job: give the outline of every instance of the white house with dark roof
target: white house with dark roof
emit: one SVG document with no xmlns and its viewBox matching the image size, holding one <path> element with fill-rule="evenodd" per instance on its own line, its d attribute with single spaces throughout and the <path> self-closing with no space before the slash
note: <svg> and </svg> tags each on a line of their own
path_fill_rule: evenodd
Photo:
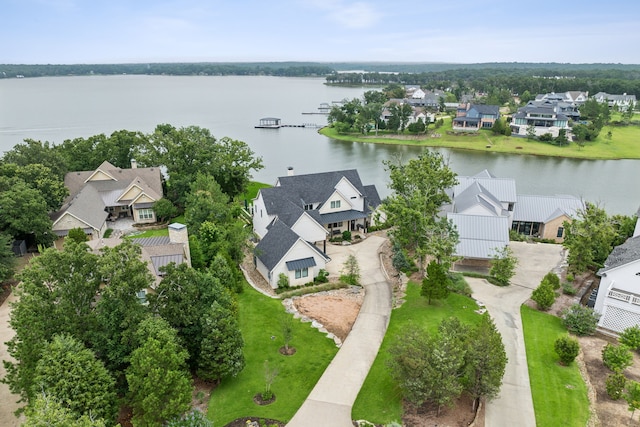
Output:
<svg viewBox="0 0 640 427">
<path fill-rule="evenodd" d="M 300 175 L 294 175 L 291 168 L 289 174 L 278 178 L 274 187 L 260 189 L 253 203 L 253 231 L 261 240 L 256 249 L 256 267 L 273 287 L 277 286 L 277 276 L 281 273 L 291 274 L 290 283 L 302 284 L 312 280 L 323 267 L 314 268 L 328 260 L 323 252 L 326 248 L 326 240 L 345 231 L 364 232 L 375 222 L 374 212 L 381 203 L 377 190 L 374 185 L 363 185 L 356 170 L 337 171 Z M 295 245 L 300 249 L 306 247 L 297 238 L 318 250 L 320 255 L 307 254 L 304 258 L 313 258 L 316 264 L 311 271 L 316 275 L 296 277 L 298 268 L 289 271 L 285 267 L 287 262 L 298 260 L 289 249 Z M 325 261 L 321 261 L 319 257 L 325 256 Z M 273 276 L 274 269 L 279 271 Z"/>
<path fill-rule="evenodd" d="M 65 177 L 65 185 L 69 191 L 69 195 L 61 209 L 52 216 L 53 230 L 58 236 L 66 236 L 69 230 L 76 228 L 81 228 L 93 239 L 102 237 L 107 227 L 107 221 L 125 217 L 133 218 L 134 223 L 149 223 L 157 221 L 152 208 L 155 202 L 162 197 L 162 184 L 160 168 L 138 168 L 133 160 L 131 169 L 121 169 L 105 161 L 94 171 L 69 172 Z"/>
<path fill-rule="evenodd" d="M 283 274 L 288 278 L 290 286 L 299 286 L 311 281 L 318 275 L 321 269 L 325 269 L 326 263 L 331 259 L 313 244 L 304 239 L 281 221 L 277 220 L 269 227 L 268 232 L 255 248 L 254 255 L 254 262 L 258 271 L 273 289 L 277 288 L 280 275 Z"/>
<path fill-rule="evenodd" d="M 610 94 L 603 92 L 599 92 L 592 97 L 598 102 L 601 103 L 607 103 L 610 108 L 616 106 L 622 111 L 626 111 L 630 107 L 634 107 L 636 103 L 636 95 L 632 94 L 623 93 L 622 95 L 618 94 Z"/>
<path fill-rule="evenodd" d="M 594 309 L 600 316 L 598 327 L 618 334 L 628 327 L 640 325 L 640 227 L 636 227 L 636 233 L 624 243 L 614 248 L 605 262 L 604 267 L 597 272 L 601 279 Z"/>
</svg>

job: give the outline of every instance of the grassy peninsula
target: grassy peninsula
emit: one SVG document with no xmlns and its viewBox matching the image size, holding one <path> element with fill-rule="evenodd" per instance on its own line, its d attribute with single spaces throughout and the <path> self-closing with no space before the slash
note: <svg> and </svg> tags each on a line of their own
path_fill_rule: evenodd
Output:
<svg viewBox="0 0 640 427">
<path fill-rule="evenodd" d="M 429 147 L 444 147 L 458 149 L 495 152 L 513 154 L 520 154 L 587 159 L 601 159 L 605 160 L 624 159 L 640 159 L 640 126 L 635 125 L 619 126 L 604 126 L 595 141 L 586 142 L 583 147 L 574 142 L 564 146 L 557 146 L 544 142 L 520 137 L 495 135 L 489 130 L 481 130 L 476 133 L 453 133 L 450 117 L 444 117 L 444 123 L 438 130 L 430 127 L 427 134 L 400 134 L 379 132 L 377 137 L 373 132 L 365 135 L 357 133 L 339 134 L 333 127 L 323 127 L 319 132 L 328 137 L 339 140 L 396 145 L 409 145 Z"/>
</svg>

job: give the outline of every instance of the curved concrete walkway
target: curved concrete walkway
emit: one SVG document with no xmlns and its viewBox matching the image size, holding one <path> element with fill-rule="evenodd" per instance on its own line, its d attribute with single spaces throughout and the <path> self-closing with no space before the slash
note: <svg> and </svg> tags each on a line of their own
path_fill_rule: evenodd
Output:
<svg viewBox="0 0 640 427">
<path fill-rule="evenodd" d="M 562 260 L 562 246 L 550 244 L 533 244 L 511 241 L 510 245 L 519 261 L 511 286 L 501 288 L 490 284 L 484 279 L 466 278 L 473 291 L 473 297 L 484 304 L 491 315 L 503 340 L 508 359 L 500 395 L 494 400 L 487 402 L 485 416 L 485 427 L 535 427 L 536 423 L 531 392 L 520 310 L 521 305 L 530 297 L 532 290 L 536 288 L 545 274 L 557 268 Z"/>
<path fill-rule="evenodd" d="M 338 274 L 348 256 L 352 254 L 356 256 L 360 268 L 361 282 L 365 290 L 365 298 L 358 316 L 348 337 L 304 403 L 287 426 L 292 427 L 352 427 L 351 411 L 354 402 L 376 356 L 387 329 L 391 310 L 391 288 L 381 269 L 378 251 L 385 239 L 377 236 L 371 236 L 357 245 L 338 247 L 332 246 L 327 249 L 332 261 L 326 266 L 330 274 Z"/>
</svg>

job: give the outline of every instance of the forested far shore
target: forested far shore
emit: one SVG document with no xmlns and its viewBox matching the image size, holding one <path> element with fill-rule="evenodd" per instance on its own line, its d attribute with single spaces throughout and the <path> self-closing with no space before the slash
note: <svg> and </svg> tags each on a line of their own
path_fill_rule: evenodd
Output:
<svg viewBox="0 0 640 427">
<path fill-rule="evenodd" d="M 640 64 L 612 64 L 602 63 L 580 64 L 556 63 L 474 63 L 470 64 L 422 63 L 343 62 L 208 62 L 186 63 L 137 63 L 115 64 L 0 64 L 0 79 L 7 78 L 83 75 L 112 75 L 123 74 L 146 75 L 257 75 L 292 77 L 327 77 L 327 84 L 387 84 L 391 83 L 414 84 L 445 88 L 463 82 L 467 84 L 480 82 L 472 85 L 480 90 L 484 84 L 495 86 L 502 83 L 507 88 L 517 88 L 516 83 L 525 80 L 520 85 L 529 84 L 528 90 L 552 86 L 563 87 L 567 85 L 573 88 L 593 85 L 593 80 L 616 81 L 608 86 L 610 93 L 621 93 L 625 87 L 621 82 L 637 84 L 640 80 Z M 630 85 L 629 93 L 637 93 L 637 86 Z"/>
</svg>

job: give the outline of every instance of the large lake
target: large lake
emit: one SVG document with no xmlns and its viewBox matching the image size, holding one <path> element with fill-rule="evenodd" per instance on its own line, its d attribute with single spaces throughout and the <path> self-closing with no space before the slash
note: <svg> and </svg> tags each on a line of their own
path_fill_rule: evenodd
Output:
<svg viewBox="0 0 640 427">
<path fill-rule="evenodd" d="M 383 197 L 389 193 L 387 186 L 388 176 L 381 162 L 400 154 L 405 160 L 419 155 L 423 148 L 390 146 L 338 141 L 327 138 L 308 128 L 254 129 L 261 117 L 280 117 L 284 124 L 326 123 L 326 116 L 301 114 L 318 111 L 319 104 L 359 97 L 367 89 L 326 87 L 323 78 L 231 77 L 207 76 L 191 77 L 122 75 L 118 76 L 64 77 L 0 80 L 0 151 L 4 152 L 27 138 L 60 143 L 66 139 L 89 136 L 123 129 L 150 132 L 160 123 L 169 123 L 177 127 L 193 125 L 209 128 L 216 137 L 226 136 L 244 141 L 263 159 L 265 168 L 254 175 L 255 180 L 272 183 L 292 165 L 298 174 L 357 167 L 365 184 L 374 183 Z M 572 194 L 603 205 L 609 213 L 634 214 L 640 205 L 640 160 L 593 161 L 440 149 L 449 158 L 452 169 L 460 175 L 472 175 L 486 168 L 499 177 L 512 177 L 516 179 L 518 192 L 524 194 Z"/>
</svg>

